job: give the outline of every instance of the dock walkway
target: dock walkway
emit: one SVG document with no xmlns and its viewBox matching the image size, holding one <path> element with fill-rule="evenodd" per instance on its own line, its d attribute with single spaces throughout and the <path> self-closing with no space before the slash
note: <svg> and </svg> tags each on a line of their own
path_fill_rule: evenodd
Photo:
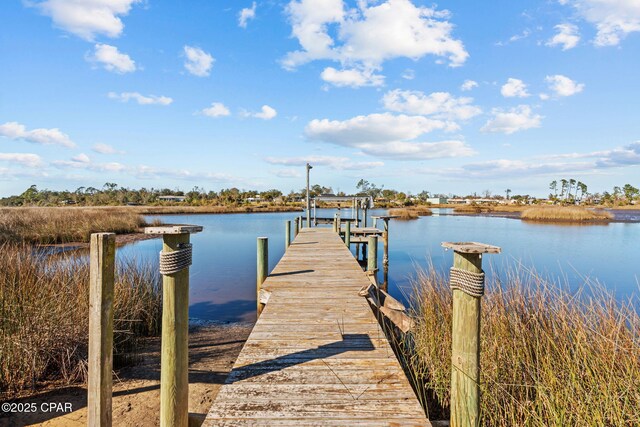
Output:
<svg viewBox="0 0 640 427">
<path fill-rule="evenodd" d="M 301 230 L 278 264 L 263 284 L 263 289 L 270 291 L 271 296 L 206 418 L 204 426 L 399 426 L 431 426 L 366 299 L 358 295 L 358 291 L 369 284 L 369 280 L 338 235 L 327 228 L 306 228 Z"/>
</svg>

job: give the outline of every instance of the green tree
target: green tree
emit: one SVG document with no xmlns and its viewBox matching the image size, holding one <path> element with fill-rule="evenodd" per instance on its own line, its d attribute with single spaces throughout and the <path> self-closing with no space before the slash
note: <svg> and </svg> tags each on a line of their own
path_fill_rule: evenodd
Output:
<svg viewBox="0 0 640 427">
<path fill-rule="evenodd" d="M 631 202 L 639 193 L 639 189 L 627 183 L 623 186 L 622 190 L 628 203 L 632 203 Z"/>
</svg>

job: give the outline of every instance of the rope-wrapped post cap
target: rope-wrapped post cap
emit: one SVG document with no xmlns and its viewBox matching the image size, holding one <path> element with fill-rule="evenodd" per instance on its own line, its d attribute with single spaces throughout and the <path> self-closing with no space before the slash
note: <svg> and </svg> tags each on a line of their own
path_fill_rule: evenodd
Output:
<svg viewBox="0 0 640 427">
<path fill-rule="evenodd" d="M 155 234 L 159 235 L 172 234 L 183 234 L 187 233 L 191 234 L 203 231 L 203 226 L 180 224 L 176 225 L 167 225 L 159 226 L 145 227 L 145 234 Z"/>
<path fill-rule="evenodd" d="M 441 246 L 447 249 L 451 249 L 455 252 L 463 253 L 478 254 L 491 253 L 496 254 L 501 252 L 501 247 L 475 242 L 442 242 Z"/>
</svg>

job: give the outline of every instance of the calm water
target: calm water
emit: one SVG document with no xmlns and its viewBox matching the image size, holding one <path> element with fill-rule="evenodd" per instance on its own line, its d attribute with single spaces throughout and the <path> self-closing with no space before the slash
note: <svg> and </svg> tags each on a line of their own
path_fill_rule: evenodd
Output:
<svg viewBox="0 0 640 427">
<path fill-rule="evenodd" d="M 640 266 L 633 262 L 640 240 L 640 223 L 614 223 L 606 225 L 578 226 L 540 225 L 507 218 L 447 215 L 448 210 L 436 210 L 435 215 L 412 221 L 391 221 L 389 249 L 389 291 L 400 299 L 408 291 L 411 278 L 415 276 L 416 268 L 426 268 L 429 256 L 437 269 L 448 269 L 452 262 L 453 253 L 440 247 L 442 241 L 475 241 L 501 246 L 502 254 L 484 257 L 484 270 L 500 272 L 518 262 L 572 285 L 583 283 L 585 277 L 598 280 L 621 297 L 639 294 Z M 256 238 L 263 235 L 269 238 L 269 269 L 273 268 L 284 254 L 284 222 L 297 217 L 300 213 L 223 214 L 219 215 L 176 215 L 159 217 L 165 222 L 204 225 L 204 232 L 191 236 L 194 247 L 194 260 L 191 269 L 190 298 L 190 318 L 230 322 L 255 320 Z M 163 248 L 160 238 L 138 242 L 119 249 L 118 255 L 157 262 L 158 252 Z M 332 217 L 334 210 L 318 210 L 318 216 Z M 342 209 L 342 217 L 350 217 L 350 211 Z M 386 214 L 385 210 L 374 210 L 373 215 Z"/>
</svg>

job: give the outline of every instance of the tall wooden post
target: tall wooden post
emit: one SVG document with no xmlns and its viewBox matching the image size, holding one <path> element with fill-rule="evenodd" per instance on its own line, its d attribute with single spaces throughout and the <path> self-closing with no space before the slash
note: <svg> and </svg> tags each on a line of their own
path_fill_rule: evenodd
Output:
<svg viewBox="0 0 640 427">
<path fill-rule="evenodd" d="M 287 220 L 285 224 L 285 250 L 289 247 L 291 240 L 291 231 L 292 225 L 290 220 Z"/>
<path fill-rule="evenodd" d="M 188 318 L 189 296 L 189 267 L 191 263 L 190 234 L 202 231 L 203 227 L 190 225 L 169 226 L 146 227 L 145 234 L 163 234 L 163 249 L 161 253 L 160 269 L 163 280 L 163 305 L 162 318 L 160 408 L 160 427 L 188 427 Z M 174 257 L 170 254 L 180 251 L 181 257 Z"/>
<path fill-rule="evenodd" d="M 367 265 L 367 271 L 371 273 L 372 272 L 375 274 L 378 268 L 377 261 L 377 256 L 378 236 L 368 236 Z"/>
<path fill-rule="evenodd" d="M 268 275 L 268 237 L 258 237 L 257 242 L 257 308 L 257 312 L 258 318 L 265 307 L 260 301 L 260 293 L 263 282 L 265 281 Z"/>
<path fill-rule="evenodd" d="M 450 282 L 453 289 L 452 354 L 450 421 L 452 427 L 475 427 L 480 425 L 480 395 L 479 391 L 480 371 L 480 335 L 481 297 L 484 292 L 484 280 L 482 268 L 482 253 L 499 253 L 501 248 L 474 242 L 457 243 L 445 242 L 441 246 L 454 250 L 454 259 Z M 470 273 L 469 278 L 462 274 L 466 272 Z"/>
<path fill-rule="evenodd" d="M 312 167 L 308 162 L 306 165 L 306 213 L 307 227 L 311 227 L 310 210 L 310 189 L 309 172 Z"/>
<path fill-rule="evenodd" d="M 89 320 L 88 377 L 88 426 L 93 427 L 108 427 L 112 425 L 112 369 L 113 339 L 113 307 L 115 260 L 115 233 L 95 233 L 91 235 L 90 250 L 90 297 Z"/>
<path fill-rule="evenodd" d="M 350 221 L 346 221 L 345 226 L 345 243 L 348 249 L 350 249 L 351 233 L 351 223 Z"/>
<path fill-rule="evenodd" d="M 299 232 L 299 222 L 297 217 L 293 222 L 294 226 L 294 231 L 293 236 L 295 240 L 295 236 L 296 238 Z"/>
</svg>

